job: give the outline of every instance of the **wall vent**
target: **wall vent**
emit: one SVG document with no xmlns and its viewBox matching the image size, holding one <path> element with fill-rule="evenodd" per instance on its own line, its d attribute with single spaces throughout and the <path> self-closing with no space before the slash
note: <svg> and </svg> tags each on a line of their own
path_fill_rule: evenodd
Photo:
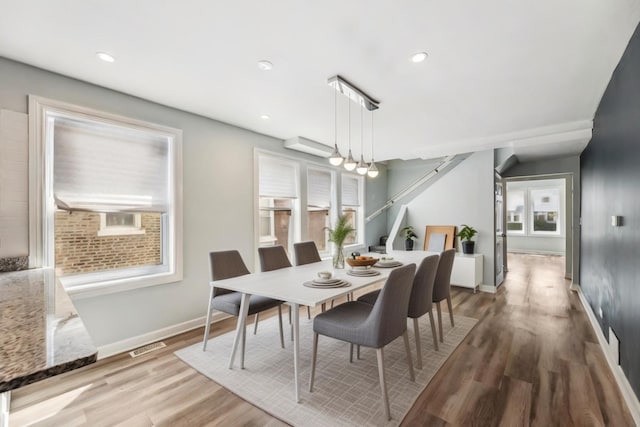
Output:
<svg viewBox="0 0 640 427">
<path fill-rule="evenodd" d="M 162 348 L 166 347 L 165 343 L 163 342 L 157 342 L 155 343 L 149 344 L 136 349 L 130 352 L 129 353 L 132 358 L 134 358 Z"/>
</svg>

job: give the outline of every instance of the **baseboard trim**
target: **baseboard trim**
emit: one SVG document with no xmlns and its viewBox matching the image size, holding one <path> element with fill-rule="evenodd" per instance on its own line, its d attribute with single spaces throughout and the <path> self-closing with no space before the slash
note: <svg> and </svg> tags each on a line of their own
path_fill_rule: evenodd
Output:
<svg viewBox="0 0 640 427">
<path fill-rule="evenodd" d="M 541 255 L 557 255 L 564 256 L 566 252 L 560 251 L 548 251 L 540 250 L 520 249 L 508 249 L 507 252 L 510 253 L 520 253 L 524 254 Z"/>
<path fill-rule="evenodd" d="M 480 284 L 479 286 L 479 290 L 483 292 L 491 293 L 495 294 L 497 292 L 497 288 L 495 286 L 489 285 Z"/>
<path fill-rule="evenodd" d="M 98 347 L 98 360 L 103 359 L 118 354 L 129 351 L 142 346 L 167 338 L 195 329 L 201 327 L 205 324 L 206 318 L 207 317 L 203 316 L 190 320 L 126 339 Z M 212 324 L 230 317 L 227 313 L 217 312 L 212 315 Z"/>
<path fill-rule="evenodd" d="M 636 395 L 624 373 L 612 355 L 609 350 L 608 341 L 604 335 L 595 315 L 581 289 L 578 284 L 572 284 L 572 290 L 576 291 L 583 306 L 590 322 L 595 332 L 608 364 L 619 387 L 624 399 L 636 425 L 640 427 L 640 401 Z"/>
</svg>

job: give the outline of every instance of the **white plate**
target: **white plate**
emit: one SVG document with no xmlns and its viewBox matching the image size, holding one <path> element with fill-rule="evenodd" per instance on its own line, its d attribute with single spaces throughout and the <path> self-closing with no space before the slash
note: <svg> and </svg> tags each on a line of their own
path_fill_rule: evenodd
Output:
<svg viewBox="0 0 640 427">
<path fill-rule="evenodd" d="M 380 262 L 380 261 L 374 265 L 374 267 L 389 268 L 391 268 L 400 266 L 404 265 L 400 262 L 396 261 L 384 262 Z"/>
<path fill-rule="evenodd" d="M 311 281 L 312 282 L 304 282 L 303 285 L 307 287 L 315 288 L 319 288 L 319 289 L 323 288 L 328 289 L 332 288 L 347 287 L 351 286 L 351 283 L 347 281 L 342 281 L 342 280 L 336 284 L 326 285 L 328 284 L 317 284 Z"/>
<path fill-rule="evenodd" d="M 316 278 L 311 281 L 316 284 L 335 284 L 341 282 L 341 279 L 337 278 L 333 278 L 327 279 Z"/>
<path fill-rule="evenodd" d="M 355 270 L 348 270 L 347 273 L 348 275 L 365 277 L 372 276 L 380 275 L 380 271 L 370 270 L 363 271 Z"/>
</svg>

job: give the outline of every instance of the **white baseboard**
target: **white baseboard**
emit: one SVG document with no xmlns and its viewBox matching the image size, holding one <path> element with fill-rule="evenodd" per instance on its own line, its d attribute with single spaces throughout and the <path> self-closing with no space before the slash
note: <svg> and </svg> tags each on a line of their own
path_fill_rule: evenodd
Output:
<svg viewBox="0 0 640 427">
<path fill-rule="evenodd" d="M 123 340 L 98 347 L 98 360 L 132 350 L 139 347 L 201 327 L 205 324 L 206 318 L 207 317 L 203 316 L 198 318 L 136 336 Z M 227 313 L 215 312 L 212 316 L 212 323 L 217 322 L 230 317 Z"/>
<path fill-rule="evenodd" d="M 497 288 L 496 287 L 492 285 L 488 285 L 480 284 L 479 286 L 479 290 L 483 292 L 492 293 L 496 294 L 495 293 L 497 292 Z"/>
<path fill-rule="evenodd" d="M 600 345 L 604 353 L 609 366 L 618 385 L 629 410 L 637 427 L 640 426 L 640 402 L 624 373 L 610 350 L 608 341 L 607 341 L 597 320 L 596 316 L 578 284 L 571 285 L 577 292 L 581 302 L 598 339 Z"/>
</svg>

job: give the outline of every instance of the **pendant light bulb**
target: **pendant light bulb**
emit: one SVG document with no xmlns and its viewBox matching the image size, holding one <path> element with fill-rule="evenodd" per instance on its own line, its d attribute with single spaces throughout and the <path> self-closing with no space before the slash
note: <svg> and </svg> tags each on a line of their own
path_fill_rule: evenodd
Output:
<svg viewBox="0 0 640 427">
<path fill-rule="evenodd" d="M 329 155 L 329 160 L 330 164 L 334 166 L 338 166 L 342 164 L 344 160 L 344 159 L 341 155 L 338 149 L 337 144 L 334 144 L 334 149 L 330 156 Z"/>
<path fill-rule="evenodd" d="M 361 158 L 356 168 L 356 172 L 360 175 L 364 175 L 368 173 L 369 167 L 369 165 L 365 162 L 364 161 L 363 157 L 361 154 Z"/>
<path fill-rule="evenodd" d="M 367 174 L 370 178 L 374 178 L 378 176 L 379 172 L 377 168 L 373 159 L 372 159 L 371 163 L 367 172 Z"/>
<path fill-rule="evenodd" d="M 357 164 L 352 155 L 352 153 L 350 149 L 348 155 L 348 156 L 344 163 L 344 166 L 347 171 L 352 171 L 356 168 Z"/>
</svg>

